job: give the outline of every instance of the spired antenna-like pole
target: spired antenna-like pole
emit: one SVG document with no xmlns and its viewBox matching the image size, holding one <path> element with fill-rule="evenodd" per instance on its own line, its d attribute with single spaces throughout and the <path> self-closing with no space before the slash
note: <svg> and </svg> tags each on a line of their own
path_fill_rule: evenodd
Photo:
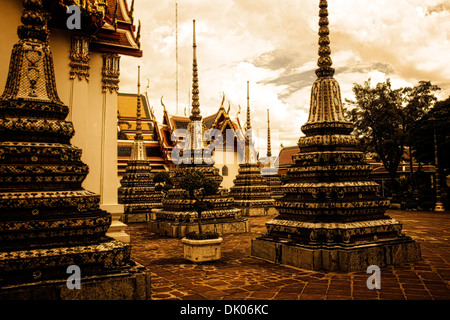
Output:
<svg viewBox="0 0 450 320">
<path fill-rule="evenodd" d="M 178 114 L 178 3 L 175 4 L 175 10 L 176 28 L 175 32 L 176 30 L 176 114 Z"/>
<path fill-rule="evenodd" d="M 271 149 L 271 141 L 270 128 L 270 124 L 269 109 L 267 109 L 267 121 L 268 125 L 267 134 L 267 157 L 271 157 L 272 156 Z"/>
<path fill-rule="evenodd" d="M 249 89 L 249 81 L 247 81 L 247 115 L 246 124 L 245 129 L 246 127 L 245 142 L 245 163 L 248 164 L 250 163 L 250 150 L 251 130 L 250 106 Z"/>
<path fill-rule="evenodd" d="M 134 161 L 137 160 L 146 160 L 145 148 L 144 145 L 142 132 L 141 115 L 141 106 L 140 83 L 140 66 L 138 66 L 138 70 L 137 91 L 137 100 L 136 123 L 136 131 L 132 147 L 131 155 L 130 160 Z"/>
<path fill-rule="evenodd" d="M 192 108 L 190 118 L 193 121 L 198 121 L 202 119 L 201 115 L 200 114 L 199 91 L 198 67 L 197 61 L 196 47 L 196 44 L 195 21 L 194 19 L 193 22 L 193 72 L 192 95 Z"/>
</svg>

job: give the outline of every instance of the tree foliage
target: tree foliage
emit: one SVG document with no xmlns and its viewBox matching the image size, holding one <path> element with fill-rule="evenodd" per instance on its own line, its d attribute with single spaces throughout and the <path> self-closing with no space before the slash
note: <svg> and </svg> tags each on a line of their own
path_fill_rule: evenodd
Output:
<svg viewBox="0 0 450 320">
<path fill-rule="evenodd" d="M 220 184 L 214 179 L 206 176 L 200 171 L 196 170 L 188 173 L 182 178 L 180 183 L 180 187 L 186 191 L 190 199 L 195 200 L 193 206 L 198 215 L 198 221 L 199 235 L 203 235 L 202 226 L 202 212 L 212 210 L 214 207 L 214 203 L 204 198 L 208 196 L 214 195 L 218 192 Z"/>
<path fill-rule="evenodd" d="M 390 175 L 391 181 L 394 185 L 397 175 L 397 170 L 405 152 L 405 147 L 412 146 L 412 133 L 416 127 L 416 123 L 425 115 L 437 98 L 432 93 L 440 88 L 426 81 L 422 81 L 415 87 L 393 89 L 389 78 L 386 82 L 378 83 L 374 88 L 368 79 L 363 85 L 355 84 L 353 90 L 355 97 L 355 101 L 345 100 L 352 108 L 346 111 L 347 116 L 355 125 L 355 133 L 360 140 L 363 151 L 375 153 Z"/>
<path fill-rule="evenodd" d="M 155 184 L 155 190 L 157 191 L 161 191 L 165 193 L 169 190 L 173 188 L 173 183 L 168 172 L 164 171 L 158 173 L 154 176 L 153 181 Z"/>
<path fill-rule="evenodd" d="M 446 100 L 437 102 L 432 109 L 417 122 L 412 132 L 411 141 L 414 150 L 413 154 L 419 163 L 435 164 L 434 141 L 434 126 L 436 130 L 436 142 L 438 150 L 438 158 L 440 171 L 444 174 L 450 170 L 450 97 Z M 431 116 L 434 116 L 435 122 L 430 120 Z"/>
</svg>

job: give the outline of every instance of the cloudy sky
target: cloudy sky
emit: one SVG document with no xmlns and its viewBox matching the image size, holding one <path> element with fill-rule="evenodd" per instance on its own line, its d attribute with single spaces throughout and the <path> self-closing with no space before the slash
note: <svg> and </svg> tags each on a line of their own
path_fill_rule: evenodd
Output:
<svg viewBox="0 0 450 320">
<path fill-rule="evenodd" d="M 317 59 L 318 21 L 318 0 L 135 0 L 135 19 L 142 22 L 141 42 L 144 54 L 142 58 L 122 57 L 120 92 L 136 92 L 137 65 L 141 65 L 141 90 L 145 89 L 149 80 L 148 97 L 158 119 L 162 119 L 162 108 L 160 102 L 161 95 L 170 114 L 176 114 L 176 39 L 175 8 L 178 3 L 178 114 L 182 115 L 189 102 L 192 83 L 192 20 L 196 19 L 196 31 L 201 113 L 205 116 L 215 113 L 221 104 L 223 92 L 231 107 L 230 116 L 235 118 L 241 105 L 240 121 L 245 123 L 246 93 L 246 82 L 250 80 L 250 103 L 252 111 L 252 125 L 256 130 L 258 151 L 264 156 L 266 151 L 266 110 L 270 108 L 272 136 L 272 152 L 277 155 L 281 142 L 284 146 L 295 145 L 302 134 L 299 127 L 307 121 L 311 86 L 314 80 Z M 450 0 L 329 0 L 330 37 L 333 63 L 344 100 L 353 98 L 352 88 L 354 83 L 362 83 L 370 78 L 374 84 L 390 78 L 395 87 L 414 86 L 421 80 L 427 80 L 441 87 L 438 98 L 443 99 L 450 96 Z"/>
</svg>

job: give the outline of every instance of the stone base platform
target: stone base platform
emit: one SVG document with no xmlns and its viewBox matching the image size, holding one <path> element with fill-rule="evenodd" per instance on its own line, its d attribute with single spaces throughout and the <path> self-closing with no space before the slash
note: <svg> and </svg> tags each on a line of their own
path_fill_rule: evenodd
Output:
<svg viewBox="0 0 450 320">
<path fill-rule="evenodd" d="M 278 215 L 278 211 L 273 207 L 243 207 L 242 206 L 241 211 L 242 216 L 263 216 Z"/>
<path fill-rule="evenodd" d="M 167 220 L 150 220 L 147 226 L 147 230 L 150 232 L 165 236 L 177 238 L 182 238 L 187 234 L 193 232 L 198 232 L 198 222 L 178 222 Z M 202 228 L 203 232 L 218 232 L 220 235 L 234 233 L 242 233 L 250 231 L 249 220 L 244 218 L 237 218 L 231 220 L 216 222 L 216 223 L 208 221 L 202 221 Z"/>
<path fill-rule="evenodd" d="M 148 220 L 148 214 L 146 213 L 124 213 L 121 218 L 121 220 L 122 222 L 127 224 L 132 223 L 138 223 L 147 222 Z"/>
<path fill-rule="evenodd" d="M 421 260 L 421 254 L 420 245 L 409 237 L 393 240 L 379 241 L 376 243 L 346 246 L 342 245 L 328 246 L 311 246 L 293 243 L 286 240 L 275 241 L 274 239 L 267 237 L 262 237 L 252 240 L 251 249 L 251 256 L 261 258 L 273 262 L 309 270 L 318 271 L 336 271 L 347 272 L 366 271 L 370 265 L 376 265 L 380 267 L 391 265 L 400 265 Z"/>
<path fill-rule="evenodd" d="M 5 286 L 0 288 L 0 300 L 151 300 L 150 271 L 141 265 L 137 264 L 120 272 L 109 274 L 83 277 L 83 270 L 81 270 L 81 289 L 69 289 L 67 286 L 67 279 L 43 281 L 25 284 Z M 69 279 L 70 274 L 66 275 Z"/>
</svg>

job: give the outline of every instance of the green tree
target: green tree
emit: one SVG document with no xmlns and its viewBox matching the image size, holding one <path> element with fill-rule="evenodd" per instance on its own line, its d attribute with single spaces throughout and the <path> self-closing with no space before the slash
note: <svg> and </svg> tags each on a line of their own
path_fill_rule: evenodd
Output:
<svg viewBox="0 0 450 320">
<path fill-rule="evenodd" d="M 433 135 L 434 133 L 434 125 L 436 128 L 436 141 L 438 149 L 438 158 L 441 177 L 450 171 L 450 98 L 450 97 L 443 101 L 438 101 L 431 110 L 418 121 L 412 133 L 411 142 L 414 152 L 413 154 L 419 163 L 434 164 L 435 160 L 434 147 L 435 144 Z M 431 116 L 434 116 L 436 122 L 430 121 Z"/>
<path fill-rule="evenodd" d="M 218 192 L 220 184 L 215 179 L 207 177 L 200 171 L 196 170 L 188 173 L 181 178 L 180 187 L 187 192 L 190 199 L 195 200 L 193 206 L 198 215 L 197 219 L 198 223 L 199 235 L 201 238 L 203 234 L 202 225 L 202 212 L 212 210 L 214 207 L 214 203 L 206 199 L 207 196 L 215 195 Z"/>
<path fill-rule="evenodd" d="M 369 78 L 363 85 L 355 84 L 353 90 L 355 95 L 356 101 L 346 100 L 353 108 L 347 112 L 351 120 L 355 125 L 355 133 L 360 140 L 363 151 L 368 152 L 375 152 L 388 172 L 391 180 L 394 184 L 397 174 L 397 169 L 402 158 L 406 139 L 401 113 L 402 97 L 402 90 L 399 89 L 393 90 L 389 79 L 384 83 L 378 83 L 375 87 L 371 87 Z"/>
<path fill-rule="evenodd" d="M 403 125 L 405 129 L 407 144 L 409 148 L 410 158 L 409 156 L 410 172 L 410 181 L 413 182 L 413 143 L 414 139 L 413 135 L 417 128 L 418 123 L 427 113 L 437 100 L 433 93 L 433 92 L 441 89 L 437 86 L 433 85 L 428 81 L 420 81 L 418 85 L 414 87 L 407 87 L 403 89 L 405 104 L 401 114 L 402 116 Z"/>
<path fill-rule="evenodd" d="M 167 193 L 167 191 L 173 188 L 173 183 L 168 172 L 164 171 L 161 171 L 156 174 L 153 178 L 153 182 L 155 183 L 155 190 L 158 191 L 162 191 L 163 193 Z"/>
<path fill-rule="evenodd" d="M 355 101 L 345 100 L 352 108 L 346 111 L 347 116 L 355 125 L 355 133 L 360 140 L 363 151 L 368 152 L 375 152 L 388 172 L 394 190 L 397 183 L 397 169 L 403 157 L 406 146 L 413 148 L 412 139 L 412 133 L 418 120 L 422 118 L 436 99 L 432 92 L 440 89 L 426 81 L 422 81 L 415 87 L 393 89 L 389 79 L 372 87 L 369 79 L 363 85 L 355 84 L 353 90 L 355 97 Z M 412 158 L 410 164 L 412 170 Z"/>
</svg>

